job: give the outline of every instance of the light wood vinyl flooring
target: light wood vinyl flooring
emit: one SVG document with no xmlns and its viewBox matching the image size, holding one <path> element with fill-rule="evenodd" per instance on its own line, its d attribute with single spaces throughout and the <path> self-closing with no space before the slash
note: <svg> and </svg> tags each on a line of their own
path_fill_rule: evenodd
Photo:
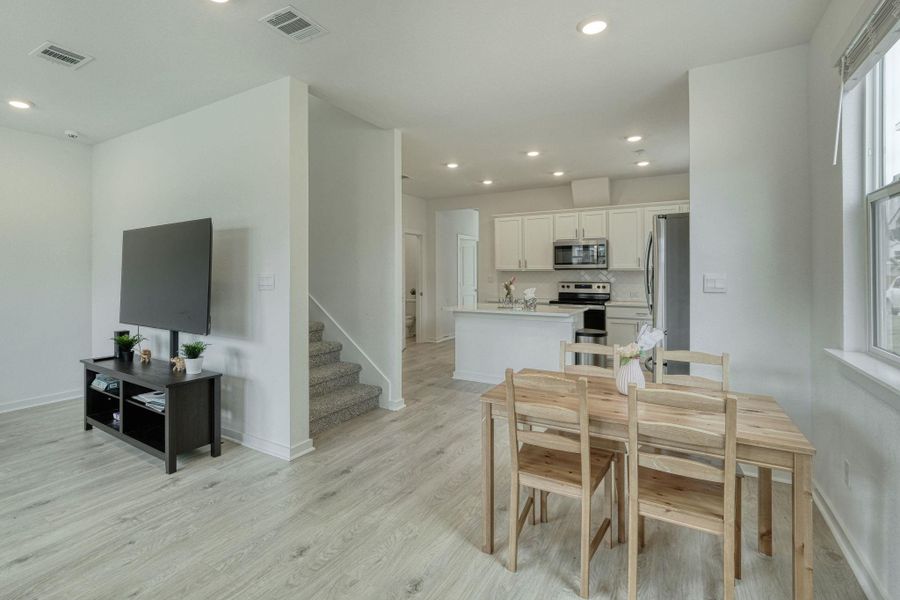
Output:
<svg viewBox="0 0 900 600">
<path fill-rule="evenodd" d="M 100 432 L 81 429 L 81 402 L 65 402 L 0 415 L 0 599 L 217 599 L 496 599 L 539 600 L 577 597 L 579 566 L 579 503 L 551 496 L 551 522 L 522 530 L 518 574 L 505 570 L 508 463 L 503 422 L 498 423 L 497 552 L 492 556 L 481 553 L 480 394 L 488 386 L 451 380 L 453 343 L 410 345 L 404 354 L 404 394 L 408 407 L 400 412 L 377 410 L 328 431 L 315 440 L 316 451 L 290 464 L 226 441 L 218 460 L 201 451 L 179 457 L 179 472 L 167 477 L 158 461 Z M 639 561 L 641 599 L 715 598 L 721 596 L 720 544 L 714 537 L 648 521 L 646 549 Z M 755 484 L 749 479 L 744 488 L 744 579 L 737 585 L 737 599 L 788 599 L 791 586 L 789 489 L 775 484 L 775 557 L 768 558 L 755 553 Z M 815 515 L 815 598 L 848 600 L 865 598 L 821 517 Z M 604 543 L 591 563 L 591 598 L 626 597 L 626 546 L 608 549 Z M 599 520 L 603 496 L 598 495 L 594 516 Z"/>
</svg>

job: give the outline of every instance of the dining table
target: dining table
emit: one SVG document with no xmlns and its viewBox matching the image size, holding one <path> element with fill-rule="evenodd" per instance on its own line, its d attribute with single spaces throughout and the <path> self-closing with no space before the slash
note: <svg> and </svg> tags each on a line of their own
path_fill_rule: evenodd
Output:
<svg viewBox="0 0 900 600">
<path fill-rule="evenodd" d="M 779 470 L 791 473 L 792 523 L 793 597 L 797 600 L 811 600 L 813 596 L 813 511 L 812 464 L 815 448 L 772 396 L 728 391 L 737 401 L 737 459 L 739 463 L 756 466 L 758 470 L 758 552 L 772 556 L 772 470 Z M 608 443 L 611 448 L 622 448 L 628 437 L 628 397 L 619 393 L 614 378 L 588 376 L 589 430 L 594 443 Z M 505 383 L 500 383 L 482 395 L 482 423 L 483 553 L 494 553 L 494 420 L 507 418 Z M 522 389 L 517 391 L 517 402 L 538 401 L 576 408 L 578 397 Z M 723 415 L 681 411 L 675 416 L 680 424 L 705 429 L 724 427 Z M 572 425 L 540 418 L 520 416 L 519 422 L 523 425 L 573 431 Z M 668 384 L 646 383 L 648 388 L 695 392 L 722 398 L 725 392 Z M 576 380 L 586 375 L 522 368 L 517 374 L 544 374 Z M 618 541 L 625 541 L 623 502 L 619 502 L 617 521 Z M 646 407 L 641 410 L 659 411 L 659 415 L 647 415 L 663 419 L 673 416 L 671 407 Z M 624 469 L 616 468 L 617 486 L 621 486 Z"/>
</svg>

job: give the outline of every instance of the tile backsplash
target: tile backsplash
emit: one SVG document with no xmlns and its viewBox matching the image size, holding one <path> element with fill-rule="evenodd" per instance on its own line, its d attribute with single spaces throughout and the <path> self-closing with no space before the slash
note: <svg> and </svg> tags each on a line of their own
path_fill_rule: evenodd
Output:
<svg viewBox="0 0 900 600">
<path fill-rule="evenodd" d="M 516 296 L 520 296 L 525 289 L 535 287 L 538 300 L 544 302 L 557 299 L 557 283 L 564 281 L 574 281 L 597 282 L 610 281 L 612 285 L 612 299 L 622 301 L 637 301 L 644 300 L 644 273 L 640 271 L 574 271 L 517 271 L 513 272 L 495 271 L 490 274 L 486 285 L 483 284 L 481 289 L 486 291 L 479 300 L 488 302 L 493 301 L 502 295 L 502 283 L 515 275 L 516 279 Z M 494 281 L 489 281 L 492 274 Z"/>
</svg>

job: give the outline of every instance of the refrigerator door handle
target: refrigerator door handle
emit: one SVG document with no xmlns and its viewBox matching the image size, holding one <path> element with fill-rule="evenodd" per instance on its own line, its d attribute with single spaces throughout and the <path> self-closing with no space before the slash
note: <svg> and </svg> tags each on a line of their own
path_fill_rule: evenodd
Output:
<svg viewBox="0 0 900 600">
<path fill-rule="evenodd" d="M 648 237 L 645 267 L 645 293 L 649 311 L 652 316 L 653 313 L 653 301 L 652 284 L 651 255 L 653 243 L 653 233 L 651 232 Z"/>
</svg>

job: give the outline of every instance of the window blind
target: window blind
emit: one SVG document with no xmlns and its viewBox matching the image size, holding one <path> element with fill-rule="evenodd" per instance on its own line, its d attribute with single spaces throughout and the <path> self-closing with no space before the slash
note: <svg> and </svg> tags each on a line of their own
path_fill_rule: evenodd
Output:
<svg viewBox="0 0 900 600">
<path fill-rule="evenodd" d="M 836 66 L 840 71 L 845 88 L 851 88 L 864 79 L 865 75 L 900 36 L 898 29 L 900 22 L 900 0 L 881 0 L 876 8 L 841 56 Z"/>
</svg>

